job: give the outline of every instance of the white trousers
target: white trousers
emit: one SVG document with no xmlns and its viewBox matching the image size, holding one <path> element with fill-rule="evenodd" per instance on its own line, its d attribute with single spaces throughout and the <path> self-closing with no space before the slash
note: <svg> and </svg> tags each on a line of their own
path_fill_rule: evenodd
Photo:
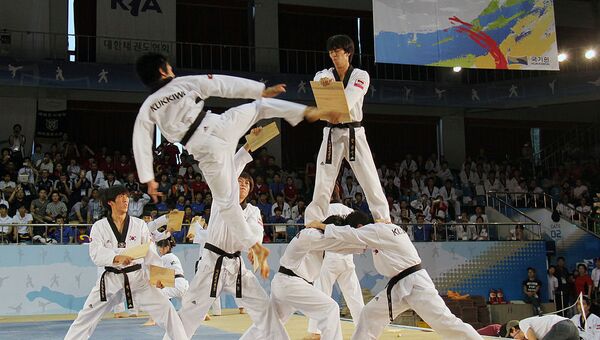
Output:
<svg viewBox="0 0 600 340">
<path fill-rule="evenodd" d="M 278 273 L 274 277 L 271 284 L 271 300 L 274 308 L 282 323 L 286 323 L 289 318 L 295 311 L 299 311 L 311 319 L 315 319 L 316 327 L 321 330 L 321 338 L 325 340 L 342 340 L 342 334 L 339 313 L 339 306 L 332 298 L 300 278 Z"/>
<path fill-rule="evenodd" d="M 323 140 L 318 154 L 314 192 L 312 201 L 306 209 L 305 221 L 309 223 L 313 221 L 323 221 L 328 215 L 328 209 L 336 179 L 343 159 L 348 160 L 349 150 L 349 129 L 332 129 L 332 164 L 326 164 L 327 146 L 328 137 L 330 128 L 325 127 L 323 131 Z M 389 206 L 381 184 L 367 140 L 364 127 L 356 128 L 356 148 L 355 161 L 348 161 L 363 191 L 374 219 L 391 220 Z"/>
<path fill-rule="evenodd" d="M 399 281 L 391 290 L 393 309 L 393 317 L 395 318 L 401 313 L 409 309 L 413 310 L 433 329 L 444 339 L 451 340 L 466 340 L 483 339 L 471 325 L 464 323 L 458 318 L 452 314 L 443 301 L 426 271 L 420 270 Z M 352 337 L 355 340 L 377 339 L 390 322 L 387 295 L 385 288 L 371 300 L 363 309 L 360 316 L 358 325 Z"/>
<path fill-rule="evenodd" d="M 214 204 L 218 205 L 222 217 L 226 225 L 236 226 L 240 240 L 248 250 L 255 242 L 253 232 L 245 219 L 239 203 L 239 189 L 238 178 L 234 164 L 234 156 L 239 140 L 254 124 L 263 119 L 276 118 L 285 118 L 290 124 L 295 125 L 303 120 L 306 106 L 276 99 L 265 98 L 254 102 L 229 109 L 220 115 L 208 114 L 204 119 L 188 143 L 186 147 L 198 162 L 200 168 L 211 191 Z"/>
<path fill-rule="evenodd" d="M 244 334 L 240 339 L 255 340 L 282 340 L 289 339 L 285 329 L 270 305 L 269 298 L 259 283 L 255 275 L 242 264 L 242 299 L 235 299 L 238 305 L 242 302 L 254 323 Z M 190 285 L 189 289 L 182 299 L 182 305 L 179 314 L 188 339 L 192 337 L 204 318 L 211 305 L 213 305 L 215 298 L 210 297 L 212 279 L 217 256 L 206 250 L 198 266 L 198 270 Z M 231 259 L 225 258 L 216 291 L 218 297 L 224 292 L 235 294 L 236 290 L 237 266 L 232 266 L 226 262 L 233 261 L 238 262 L 238 259 Z M 236 268 L 230 272 L 226 267 Z M 163 339 L 170 339 L 167 335 Z"/>
<path fill-rule="evenodd" d="M 315 282 L 315 288 L 320 289 L 326 296 L 331 296 L 333 289 L 333 285 L 337 282 L 352 316 L 354 324 L 357 325 L 364 303 L 360 284 L 356 274 L 354 264 L 350 265 L 347 261 L 340 259 L 333 259 L 326 256 L 325 256 L 319 277 Z M 321 333 L 317 326 L 317 321 L 313 319 L 309 319 L 308 328 L 308 332 L 317 334 Z"/>
<path fill-rule="evenodd" d="M 161 288 L 161 292 L 169 299 L 176 298 L 182 298 L 187 291 L 189 287 L 189 283 L 185 278 L 179 277 L 174 280 L 176 281 L 175 282 L 174 287 L 166 287 L 162 289 Z"/>
<path fill-rule="evenodd" d="M 166 296 L 157 288 L 150 285 L 148 279 L 142 269 L 128 274 L 133 299 L 135 307 L 148 312 L 151 318 L 155 320 L 158 325 L 164 329 L 171 339 L 182 340 L 187 339 L 182 323 L 173 306 Z M 105 278 L 106 302 L 100 301 L 100 280 L 98 280 L 87 299 L 82 309 L 70 327 L 65 337 L 66 340 L 78 340 L 87 339 L 91 336 L 103 315 L 117 305 L 122 304 L 125 298 L 124 287 L 124 274 L 106 273 Z"/>
</svg>

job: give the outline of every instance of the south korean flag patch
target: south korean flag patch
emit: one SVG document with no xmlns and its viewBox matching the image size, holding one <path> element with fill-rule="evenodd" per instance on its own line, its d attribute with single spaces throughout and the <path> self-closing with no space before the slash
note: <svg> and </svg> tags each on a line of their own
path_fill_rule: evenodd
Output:
<svg viewBox="0 0 600 340">
<path fill-rule="evenodd" d="M 355 81 L 353 86 L 360 88 L 362 90 L 364 90 L 365 84 L 366 83 L 362 80 L 358 79 Z"/>
</svg>

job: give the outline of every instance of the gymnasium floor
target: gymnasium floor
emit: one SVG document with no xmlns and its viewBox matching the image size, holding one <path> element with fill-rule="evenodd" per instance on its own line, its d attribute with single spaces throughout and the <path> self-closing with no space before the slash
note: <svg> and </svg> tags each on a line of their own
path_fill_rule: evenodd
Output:
<svg viewBox="0 0 600 340">
<path fill-rule="evenodd" d="M 0 333 L 2 339 L 29 339 L 42 338 L 46 340 L 63 339 L 66 332 L 75 315 L 47 315 L 41 316 L 0 317 Z M 115 319 L 108 315 L 105 319 L 101 321 L 92 337 L 95 340 L 132 340 L 161 339 L 164 332 L 157 326 L 149 327 L 141 326 L 148 319 L 144 317 L 121 319 Z M 223 316 L 215 317 L 205 323 L 196 333 L 193 339 L 229 340 L 238 339 L 245 329 L 252 323 L 247 315 L 239 315 L 236 310 L 223 310 Z M 442 339 L 432 331 L 405 328 L 401 327 L 388 327 L 380 339 L 385 340 L 397 339 L 404 340 L 427 340 Z M 302 339 L 306 334 L 307 318 L 295 314 L 285 326 L 292 340 Z M 344 339 L 350 339 L 354 326 L 350 321 L 342 321 Z"/>
</svg>

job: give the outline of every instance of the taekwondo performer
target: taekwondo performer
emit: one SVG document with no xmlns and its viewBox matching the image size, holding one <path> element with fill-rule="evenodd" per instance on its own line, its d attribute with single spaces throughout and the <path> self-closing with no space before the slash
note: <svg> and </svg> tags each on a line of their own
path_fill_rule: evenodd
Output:
<svg viewBox="0 0 600 340">
<path fill-rule="evenodd" d="M 364 306 L 363 296 L 358 278 L 355 271 L 355 267 L 353 259 L 353 254 L 342 254 L 330 251 L 326 251 L 319 277 L 315 280 L 315 287 L 323 292 L 328 296 L 331 296 L 334 284 L 337 282 L 352 316 L 354 324 L 357 325 L 361 310 Z M 355 210 L 340 203 L 339 187 L 336 183 L 333 194 L 328 213 L 331 216 L 336 215 L 344 218 Z M 316 325 L 316 320 L 310 319 L 308 325 L 309 336 L 305 337 L 305 340 L 313 340 L 320 339 L 320 332 Z"/>
<path fill-rule="evenodd" d="M 176 255 L 172 253 L 172 248 L 176 247 L 176 241 L 172 235 L 165 233 L 162 239 L 155 240 L 156 244 L 162 263 L 162 267 L 175 270 L 175 278 L 174 287 L 164 287 L 162 283 L 157 286 L 168 299 L 181 298 L 189 288 L 189 283 L 185 278 L 184 273 L 180 259 Z M 150 318 L 143 326 L 152 326 L 156 324 L 155 321 Z"/>
<path fill-rule="evenodd" d="M 66 334 L 65 339 L 88 339 L 91 335 L 104 314 L 117 304 L 122 303 L 124 297 L 127 302 L 129 308 L 134 308 L 134 303 L 142 309 L 148 312 L 158 325 L 165 329 L 172 339 L 187 339 L 182 323 L 173 306 L 165 295 L 157 288 L 150 285 L 148 270 L 150 264 L 161 266 L 161 260 L 152 245 L 144 258 L 136 260 L 128 256 L 120 255 L 125 250 L 151 241 L 149 230 L 145 222 L 139 218 L 127 216 L 129 199 L 127 190 L 124 186 L 118 185 L 103 190 L 103 203 L 109 212 L 107 217 L 95 222 L 91 231 L 89 249 L 91 259 L 98 266 L 105 266 L 105 271 L 92 289 L 82 309 Z"/>
<path fill-rule="evenodd" d="M 473 327 L 463 322 L 451 313 L 440 296 L 427 272 L 421 266 L 421 260 L 415 248 L 405 231 L 400 227 L 390 223 L 378 223 L 368 224 L 369 220 L 368 216 L 361 212 L 357 211 L 347 216 L 343 226 L 317 222 L 311 223 L 310 227 L 322 228 L 325 232 L 325 237 L 341 241 L 349 247 L 367 247 L 373 250 L 373 261 L 376 269 L 381 275 L 391 278 L 385 290 L 376 295 L 363 309 L 352 339 L 356 340 L 377 339 L 383 331 L 386 326 L 405 310 L 412 309 L 437 332 L 445 339 L 483 339 Z"/>
<path fill-rule="evenodd" d="M 334 81 L 343 81 L 345 93 L 352 122 L 340 124 L 328 123 L 323 132 L 323 140 L 317 158 L 317 166 L 313 199 L 306 209 L 305 221 L 309 223 L 313 221 L 323 221 L 327 216 L 329 202 L 336 179 L 343 159 L 347 160 L 364 192 L 367 202 L 375 220 L 384 222 L 391 221 L 388 203 L 384 194 L 366 137 L 365 131 L 360 122 L 363 117 L 363 101 L 370 85 L 370 78 L 368 72 L 352 67 L 351 62 L 354 51 L 354 44 L 351 38 L 345 35 L 334 35 L 327 40 L 327 50 L 335 67 L 319 71 L 313 79 L 326 86 Z"/>
<path fill-rule="evenodd" d="M 254 323 L 244 334 L 241 339 L 264 339 L 277 340 L 288 339 L 287 333 L 270 304 L 269 297 L 261 286 L 253 272 L 246 268 L 240 256 L 243 251 L 247 250 L 239 236 L 239 226 L 227 224 L 222 217 L 221 207 L 213 201 L 211 208 L 211 216 L 207 230 L 206 240 L 196 275 L 190 284 L 190 288 L 183 298 L 182 308 L 178 311 L 188 337 L 192 337 L 203 319 L 199 316 L 205 315 L 215 299 L 224 291 L 235 295 L 238 306 L 243 305 Z M 253 179 L 248 173 L 242 172 L 246 164 L 252 161 L 252 157 L 248 151 L 246 146 L 239 149 L 234 158 L 235 173 L 239 186 L 239 200 L 246 222 L 250 226 L 252 233 L 251 243 L 260 243 L 263 236 L 263 229 L 260 210 L 245 201 L 253 185 Z"/>
<path fill-rule="evenodd" d="M 239 140 L 258 120 L 270 118 L 284 118 L 294 126 L 305 118 L 309 121 L 315 121 L 321 118 L 336 121 L 339 117 L 339 113 L 328 112 L 298 104 L 270 98 L 285 92 L 285 85 L 281 84 L 266 88 L 263 83 L 235 77 L 220 75 L 203 75 L 176 77 L 165 56 L 154 53 L 148 53 L 137 59 L 136 70 L 143 83 L 153 91 L 142 104 L 134 124 L 133 139 L 133 150 L 140 182 L 148 184 L 148 193 L 156 203 L 159 192 L 153 169 L 153 146 L 154 127 L 158 126 L 167 140 L 171 142 L 180 142 L 196 159 L 210 189 L 216 206 L 220 208 L 222 218 L 227 225 L 237 228 L 236 234 L 240 239 L 245 249 L 253 249 L 261 268 L 262 277 L 267 277 L 269 270 L 266 260 L 269 251 L 258 243 L 251 243 L 254 236 L 243 215 L 239 202 L 237 183 L 233 158 Z M 210 97 L 255 99 L 255 101 L 229 109 L 220 115 L 204 111 L 204 101 Z"/>
<path fill-rule="evenodd" d="M 300 311 L 308 317 L 315 320 L 316 326 L 321 332 L 323 339 L 332 340 L 341 340 L 342 336 L 338 305 L 332 298 L 313 286 L 313 282 L 320 274 L 325 250 L 347 253 L 361 253 L 366 249 L 363 245 L 350 247 L 344 242 L 325 238 L 322 231 L 308 228 L 300 231 L 296 236 L 287 246 L 280 260 L 280 266 L 271 283 L 271 301 L 280 319 L 284 324 L 289 319 L 290 315 L 296 311 Z M 333 216 L 324 221 L 330 223 L 342 223 L 343 219 L 339 216 Z"/>
</svg>

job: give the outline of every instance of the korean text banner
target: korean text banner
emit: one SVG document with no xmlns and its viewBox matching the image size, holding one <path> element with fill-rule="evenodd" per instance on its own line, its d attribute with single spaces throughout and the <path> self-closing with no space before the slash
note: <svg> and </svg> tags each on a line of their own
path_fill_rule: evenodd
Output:
<svg viewBox="0 0 600 340">
<path fill-rule="evenodd" d="M 375 46 L 376 62 L 388 63 L 471 68 L 529 70 L 559 70 L 553 0 L 373 0 Z"/>
</svg>

